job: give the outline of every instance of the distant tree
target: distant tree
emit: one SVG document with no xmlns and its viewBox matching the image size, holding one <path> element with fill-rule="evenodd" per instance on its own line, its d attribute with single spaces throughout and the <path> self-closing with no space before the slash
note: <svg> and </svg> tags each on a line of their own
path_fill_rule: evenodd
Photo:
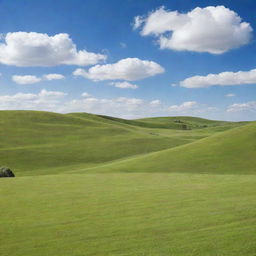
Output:
<svg viewBox="0 0 256 256">
<path fill-rule="evenodd" d="M 183 130 L 187 130 L 187 125 L 186 124 L 182 124 L 181 127 Z"/>
<path fill-rule="evenodd" d="M 181 128 L 184 130 L 191 130 L 191 127 L 187 126 L 189 125 L 183 124 L 182 123 Z"/>
<path fill-rule="evenodd" d="M 11 169 L 7 167 L 1 167 L 0 170 L 0 178 L 9 177 L 15 177 L 15 176 Z"/>
</svg>

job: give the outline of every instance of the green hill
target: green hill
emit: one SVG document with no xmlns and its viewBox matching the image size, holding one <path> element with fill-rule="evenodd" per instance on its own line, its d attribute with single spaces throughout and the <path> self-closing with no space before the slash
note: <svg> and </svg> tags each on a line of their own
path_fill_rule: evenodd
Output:
<svg viewBox="0 0 256 256">
<path fill-rule="evenodd" d="M 128 120 L 82 113 L 60 114 L 36 111 L 0 111 L 0 135 L 1 139 L 0 158 L 1 165 L 9 166 L 17 177 L 0 179 L 0 220 L 1 256 L 43 256 L 47 255 L 76 256 L 103 256 L 168 256 L 236 256 L 241 255 L 254 256 L 256 249 L 254 238 L 256 227 L 255 211 L 256 161 L 256 123 L 214 121 L 192 117 L 168 117 Z"/>
<path fill-rule="evenodd" d="M 17 175 L 35 175 L 42 174 L 57 173 L 81 168 L 92 167 L 105 163 L 134 156 L 171 148 L 191 142 L 211 135 L 216 132 L 242 125 L 244 123 L 235 123 L 212 121 L 208 121 L 204 119 L 192 118 L 179 118 L 180 122 L 186 121 L 187 126 L 194 127 L 197 122 L 199 127 L 202 123 L 209 123 L 212 125 L 199 129 L 182 130 L 181 123 L 173 123 L 178 118 L 161 118 L 161 122 L 154 119 L 149 122 L 145 119 L 142 121 L 121 119 L 82 113 L 61 114 L 36 111 L 0 111 L 0 128 L 1 138 L 0 161 L 1 165 L 13 167 Z"/>
<path fill-rule="evenodd" d="M 189 144 L 184 145 L 139 157 L 128 160 L 118 162 L 103 168 L 96 168 L 97 171 L 103 171 L 106 169 L 107 171 L 136 172 L 175 172 L 198 173 L 227 174 L 256 174 L 256 123 L 253 123 L 214 135 L 204 139 L 199 140 Z"/>
<path fill-rule="evenodd" d="M 0 131 L 1 135 L 0 163 L 4 166 L 9 166 L 13 168 L 17 175 L 33 175 L 55 173 L 60 173 L 76 169 L 83 169 L 89 167 L 93 167 L 113 161 L 170 148 L 185 144 L 211 135 L 217 132 L 245 124 L 217 121 L 212 121 L 203 119 L 186 117 L 164 118 L 143 119 L 143 121 L 121 119 L 82 113 L 61 114 L 36 111 L 0 111 L 0 118 L 1 122 Z M 181 126 L 183 122 L 186 122 L 187 126 L 192 128 L 183 130 Z M 173 123 L 178 119 L 181 123 Z M 203 127 L 202 124 L 209 124 Z M 200 125 L 202 129 L 197 129 Z"/>
</svg>

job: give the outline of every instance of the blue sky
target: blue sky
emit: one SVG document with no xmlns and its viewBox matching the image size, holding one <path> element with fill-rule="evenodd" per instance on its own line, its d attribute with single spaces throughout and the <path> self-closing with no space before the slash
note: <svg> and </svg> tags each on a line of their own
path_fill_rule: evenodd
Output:
<svg viewBox="0 0 256 256">
<path fill-rule="evenodd" d="M 155 116 L 192 115 L 214 119 L 233 120 L 256 120 L 256 115 L 256 48 L 254 32 L 256 25 L 255 16 L 256 2 L 252 0 L 201 1 L 183 0 L 162 1 L 158 0 L 108 0 L 46 0 L 42 1 L 16 0 L 0 0 L 1 19 L 0 30 L 1 35 L 0 50 L 0 109 L 29 109 L 62 112 L 86 112 L 131 118 Z"/>
</svg>

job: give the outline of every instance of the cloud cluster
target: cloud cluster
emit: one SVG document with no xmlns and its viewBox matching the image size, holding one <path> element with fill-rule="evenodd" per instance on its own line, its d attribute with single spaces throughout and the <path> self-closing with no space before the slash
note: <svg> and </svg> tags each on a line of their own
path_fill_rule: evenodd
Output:
<svg viewBox="0 0 256 256">
<path fill-rule="evenodd" d="M 162 116 L 186 114 L 187 115 L 202 113 L 203 110 L 207 111 L 206 107 L 195 102 L 185 102 L 178 105 L 170 105 L 162 103 L 159 99 L 151 100 L 147 100 L 139 98 L 122 97 L 110 98 L 96 98 L 86 92 L 82 93 L 80 97 L 71 100 L 67 97 L 67 93 L 56 91 L 49 91 L 44 89 L 37 93 L 19 93 L 12 95 L 4 95 L 0 96 L 0 109 L 3 110 L 40 110 L 64 113 L 77 112 L 86 112 L 105 115 L 115 116 L 125 118 L 138 118 L 154 116 Z"/>
<path fill-rule="evenodd" d="M 125 81 L 123 82 L 112 82 L 108 84 L 114 86 L 116 86 L 114 87 L 125 89 L 129 89 L 127 88 L 132 89 L 136 89 L 139 87 L 136 85 Z"/>
<path fill-rule="evenodd" d="M 119 61 L 113 64 L 97 65 L 92 67 L 87 71 L 83 69 L 76 69 L 73 73 L 73 75 L 78 76 L 82 76 L 89 79 L 96 81 L 105 80 L 122 80 L 133 81 L 138 80 L 160 74 L 164 72 L 164 68 L 155 62 L 146 60 L 141 60 L 137 58 L 127 58 Z"/>
<path fill-rule="evenodd" d="M 252 84 L 256 83 L 256 69 L 254 69 L 249 71 L 229 72 L 224 72 L 217 74 L 209 74 L 206 76 L 196 76 L 190 77 L 180 82 L 180 86 L 188 88 L 205 88 L 210 87 L 215 85 L 224 86 L 239 85 L 248 84 Z"/>
<path fill-rule="evenodd" d="M 63 79 L 66 77 L 60 74 L 47 74 L 42 77 L 42 78 L 32 75 L 14 75 L 13 74 L 12 79 L 15 83 L 24 85 L 27 84 L 32 84 L 41 82 L 43 80 L 58 80 Z"/>
<path fill-rule="evenodd" d="M 0 63 L 2 64 L 18 66 L 22 67 L 31 66 L 45 66 L 68 65 L 79 65 L 77 66 L 93 65 L 97 63 L 106 59 L 105 55 L 89 52 L 85 50 L 77 50 L 76 46 L 71 39 L 68 34 L 64 33 L 57 34 L 52 36 L 45 34 L 33 32 L 14 32 L 12 33 L 8 33 L 5 37 L 5 42 L 0 44 Z"/>
<path fill-rule="evenodd" d="M 250 101 L 252 102 L 242 103 L 236 103 L 231 105 L 227 108 L 227 112 L 252 112 L 256 113 L 256 101 Z M 255 118 L 254 119 L 255 121 Z"/>
<path fill-rule="evenodd" d="M 54 110 L 59 103 L 60 99 L 64 98 L 67 94 L 66 93 L 57 91 L 53 91 L 41 90 L 38 94 L 28 93 L 19 93 L 12 95 L 8 95 L 0 96 L 0 109 L 3 110 L 39 110 L 54 111 Z"/>
<path fill-rule="evenodd" d="M 231 49 L 239 47 L 246 44 L 250 41 L 252 34 L 252 28 L 249 23 L 243 22 L 237 13 L 223 6 L 209 6 L 205 8 L 200 8 L 198 7 L 187 13 L 180 13 L 177 11 L 169 11 L 162 7 L 150 13 L 146 16 L 137 16 L 134 20 L 134 29 L 139 29 L 142 36 L 152 35 L 157 37 L 161 49 L 169 49 L 181 51 L 185 50 L 199 52 L 206 52 L 214 54 L 221 54 Z"/>
</svg>

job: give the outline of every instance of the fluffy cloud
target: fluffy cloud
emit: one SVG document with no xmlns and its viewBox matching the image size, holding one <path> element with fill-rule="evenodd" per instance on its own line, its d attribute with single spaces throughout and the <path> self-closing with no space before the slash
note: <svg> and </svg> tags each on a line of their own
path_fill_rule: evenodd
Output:
<svg viewBox="0 0 256 256">
<path fill-rule="evenodd" d="M 114 87 L 125 89 L 129 88 L 132 89 L 136 89 L 139 87 L 136 85 L 125 81 L 123 82 L 112 82 L 108 84 L 114 86 L 116 86 Z"/>
<path fill-rule="evenodd" d="M 244 71 L 234 72 L 224 72 L 217 74 L 210 74 L 206 76 L 194 76 L 186 79 L 180 82 L 180 86 L 188 88 L 205 88 L 210 87 L 216 85 L 224 86 L 239 85 L 248 84 L 252 84 L 256 83 L 256 69 L 253 69 L 253 70 L 245 72 Z"/>
<path fill-rule="evenodd" d="M 41 90 L 38 94 L 26 93 L 18 93 L 14 95 L 8 95 L 0 96 L 0 109 L 3 110 L 14 110 L 18 109 L 27 110 L 41 110 L 54 111 L 62 98 L 66 96 L 68 94 L 61 92 L 57 91 L 53 91 Z"/>
<path fill-rule="evenodd" d="M 140 34 L 144 36 L 152 35 L 157 37 L 161 49 L 169 49 L 181 51 L 184 50 L 199 52 L 208 52 L 214 54 L 221 54 L 231 49 L 239 47 L 246 44 L 250 41 L 252 34 L 252 28 L 249 23 L 243 22 L 236 12 L 222 6 L 211 6 L 204 8 L 200 8 L 198 7 L 187 13 L 180 13 L 176 11 L 167 11 L 163 6 L 144 17 L 140 16 L 135 17 L 134 22 L 134 29 L 141 29 Z"/>
<path fill-rule="evenodd" d="M 80 69 L 76 69 L 73 73 L 73 75 L 78 76 L 82 76 L 89 79 L 96 81 L 103 80 L 123 80 L 132 81 L 139 80 L 144 78 L 153 76 L 164 72 L 164 68 L 155 62 L 146 60 L 141 60 L 137 58 L 127 58 L 119 61 L 113 64 L 97 65 L 92 67 L 87 71 Z"/>
<path fill-rule="evenodd" d="M 250 101 L 252 102 L 242 103 L 238 103 L 230 105 L 227 109 L 227 112 L 245 112 L 243 111 L 249 112 L 247 111 L 252 112 L 256 112 L 256 101 Z"/>
<path fill-rule="evenodd" d="M 66 77 L 64 75 L 60 74 L 47 74 L 43 76 L 45 77 L 44 78 L 47 80 L 58 80 L 63 79 Z"/>
<path fill-rule="evenodd" d="M 5 37 L 5 42 L 0 44 L 0 63 L 8 65 L 21 66 L 21 67 L 30 66 L 53 66 L 65 64 L 66 65 L 79 65 L 77 66 L 93 65 L 101 61 L 107 59 L 105 55 L 89 52 L 85 50 L 77 50 L 76 46 L 71 39 L 68 34 L 63 33 L 52 36 L 45 34 L 33 32 L 15 32 L 13 33 L 8 33 Z"/>
<path fill-rule="evenodd" d="M 37 83 L 41 81 L 41 78 L 31 75 L 26 75 L 22 76 L 18 75 L 14 75 L 13 74 L 12 79 L 15 83 L 24 85 L 25 84 L 32 84 Z"/>
</svg>

